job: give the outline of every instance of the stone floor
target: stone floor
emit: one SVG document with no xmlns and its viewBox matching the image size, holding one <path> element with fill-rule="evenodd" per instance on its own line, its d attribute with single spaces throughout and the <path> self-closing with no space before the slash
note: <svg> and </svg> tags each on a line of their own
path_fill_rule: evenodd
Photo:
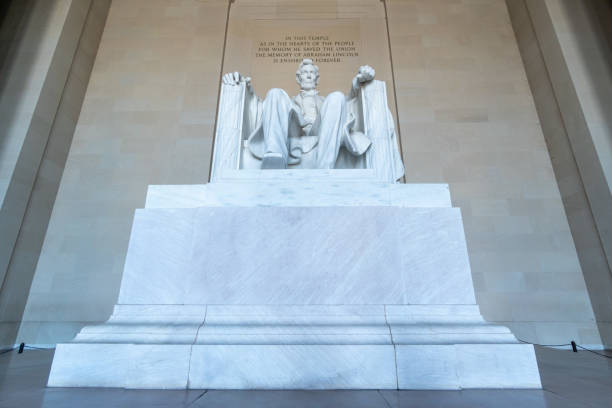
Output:
<svg viewBox="0 0 612 408">
<path fill-rule="evenodd" d="M 574 407 L 612 407 L 612 359 L 607 359 L 585 351 L 576 352 L 537 347 L 536 351 L 544 390 L 476 390 L 452 391 L 241 391 L 192 390 L 187 391 L 45 388 L 54 351 L 25 350 L 21 355 L 15 351 L 0 355 L 0 407 L 38 408 L 81 407 L 93 408 L 138 407 L 264 407 L 268 408 L 285 407 L 297 408 L 304 407 L 398 408 L 411 407 L 467 407 L 471 408 L 490 407 L 500 408 L 547 407 L 563 408 Z"/>
</svg>

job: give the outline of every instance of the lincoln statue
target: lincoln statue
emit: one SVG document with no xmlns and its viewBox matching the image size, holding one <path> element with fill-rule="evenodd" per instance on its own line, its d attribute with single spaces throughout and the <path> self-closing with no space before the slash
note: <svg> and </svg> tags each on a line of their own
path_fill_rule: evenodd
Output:
<svg viewBox="0 0 612 408">
<path fill-rule="evenodd" d="M 311 59 L 303 59 L 296 72 L 296 80 L 300 87 L 300 93 L 291 99 L 284 90 L 275 88 L 269 91 L 261 105 L 262 109 L 255 127 L 248 137 L 248 149 L 256 158 L 261 159 L 261 169 L 281 169 L 300 163 L 302 156 L 311 152 L 315 154 L 313 167 L 321 169 L 331 169 L 335 167 L 342 146 L 352 156 L 361 156 L 371 147 L 372 141 L 355 126 L 357 116 L 349 105 L 355 101 L 363 84 L 373 81 L 375 74 L 374 68 L 366 65 L 361 67 L 352 81 L 351 89 L 347 95 L 340 92 L 333 92 L 326 97 L 319 95 L 317 89 L 319 78 L 319 69 Z M 223 84 L 231 86 L 245 82 L 250 88 L 250 79 L 236 72 L 223 75 Z"/>
</svg>

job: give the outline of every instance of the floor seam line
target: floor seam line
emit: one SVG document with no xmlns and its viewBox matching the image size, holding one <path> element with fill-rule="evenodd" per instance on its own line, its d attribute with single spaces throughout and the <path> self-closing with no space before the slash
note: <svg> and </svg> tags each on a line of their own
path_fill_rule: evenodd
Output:
<svg viewBox="0 0 612 408">
<path fill-rule="evenodd" d="M 384 396 L 381 391 L 382 390 L 377 390 L 377 391 L 380 396 L 385 402 L 385 404 L 386 404 L 388 408 L 392 408 L 391 404 L 390 403 Z"/>
<path fill-rule="evenodd" d="M 186 406 L 188 407 L 192 406 L 194 404 L 202 398 L 209 390 L 205 390 L 195 399 L 190 403 Z"/>
<path fill-rule="evenodd" d="M 572 402 L 570 403 L 579 402 L 575 400 L 562 395 L 555 391 L 549 390 L 551 389 L 546 389 L 543 387 L 540 389 L 545 392 L 548 392 L 556 396 L 565 401 Z M 598 405 L 594 405 L 591 403 L 586 403 L 582 402 L 586 407 L 597 408 L 598 408 Z"/>
</svg>

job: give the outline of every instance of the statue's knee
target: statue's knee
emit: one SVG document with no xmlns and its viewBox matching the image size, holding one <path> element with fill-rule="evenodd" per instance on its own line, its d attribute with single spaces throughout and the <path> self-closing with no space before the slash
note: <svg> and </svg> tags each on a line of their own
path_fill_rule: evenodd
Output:
<svg viewBox="0 0 612 408">
<path fill-rule="evenodd" d="M 288 96 L 284 90 L 279 88 L 273 88 L 269 90 L 266 96 L 267 99 L 269 97 L 274 98 L 288 98 Z"/>
<path fill-rule="evenodd" d="M 327 96 L 326 101 L 329 104 L 344 104 L 345 100 L 345 96 L 342 92 L 336 91 L 331 93 Z"/>
</svg>

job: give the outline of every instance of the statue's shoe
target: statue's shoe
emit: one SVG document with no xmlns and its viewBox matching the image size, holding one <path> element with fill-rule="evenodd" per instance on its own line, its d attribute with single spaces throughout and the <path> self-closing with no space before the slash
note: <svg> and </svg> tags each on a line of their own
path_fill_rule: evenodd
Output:
<svg viewBox="0 0 612 408">
<path fill-rule="evenodd" d="M 275 156 L 267 156 L 265 154 L 262 160 L 261 169 L 286 169 L 287 165 L 286 160 L 282 157 L 274 155 Z"/>
</svg>

